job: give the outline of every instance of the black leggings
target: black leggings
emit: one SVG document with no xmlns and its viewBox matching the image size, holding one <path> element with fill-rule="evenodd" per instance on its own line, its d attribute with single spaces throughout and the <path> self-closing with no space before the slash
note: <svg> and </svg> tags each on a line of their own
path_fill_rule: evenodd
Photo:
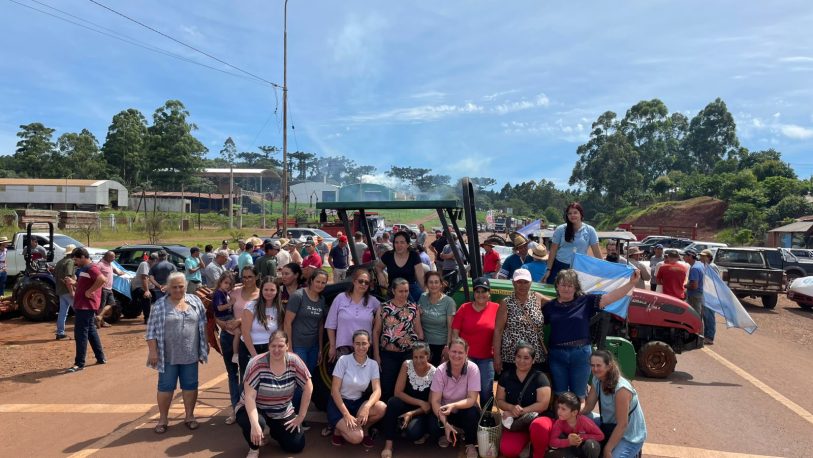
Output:
<svg viewBox="0 0 813 458">
<path fill-rule="evenodd" d="M 380 350 L 381 366 L 380 370 L 381 396 L 381 400 L 386 400 L 393 396 L 395 384 L 403 363 L 406 360 L 411 356 L 411 352 L 403 351 L 405 352 L 386 351 L 388 350 Z"/>
<path fill-rule="evenodd" d="M 447 417 L 447 422 L 454 426 L 463 430 L 465 437 L 465 445 L 472 445 L 477 444 L 477 426 L 479 419 L 480 412 L 478 406 L 474 406 L 463 410 L 458 410 Z M 444 431 L 438 420 L 433 417 L 429 423 L 429 430 L 430 436 L 436 439 L 443 435 Z"/>
<path fill-rule="evenodd" d="M 246 368 L 248 363 L 252 356 L 249 352 L 247 347 L 241 339 L 239 347 L 238 359 L 239 371 L 239 381 L 241 385 L 244 383 L 244 377 Z M 268 344 L 264 344 L 256 345 L 255 343 L 254 348 L 258 355 L 262 353 L 268 352 Z"/>
<path fill-rule="evenodd" d="M 388 400 L 387 405 L 386 414 L 382 421 L 382 428 L 384 432 L 386 440 L 395 440 L 399 435 L 400 425 L 399 416 L 409 411 L 417 409 L 417 407 L 406 403 L 399 398 L 393 396 Z M 404 430 L 408 440 L 413 442 L 424 436 L 428 431 L 428 422 L 433 421 L 438 422 L 432 413 L 412 417 L 410 422 Z"/>
<path fill-rule="evenodd" d="M 571 446 L 566 448 L 552 449 L 546 453 L 545 458 L 599 458 L 601 450 L 600 444 L 594 440 L 591 439 L 584 441 L 578 446 Z"/>
<path fill-rule="evenodd" d="M 262 430 L 268 425 L 270 432 L 270 437 L 279 443 L 282 450 L 287 453 L 297 453 L 303 451 L 305 444 L 305 436 L 301 428 L 297 429 L 292 432 L 286 430 L 285 423 L 296 417 L 293 415 L 284 419 L 274 419 L 270 418 L 262 411 L 258 411 L 259 426 Z M 245 406 L 236 412 L 236 421 L 241 428 L 244 438 L 252 450 L 257 450 L 259 447 L 251 442 L 251 426 Z"/>
</svg>

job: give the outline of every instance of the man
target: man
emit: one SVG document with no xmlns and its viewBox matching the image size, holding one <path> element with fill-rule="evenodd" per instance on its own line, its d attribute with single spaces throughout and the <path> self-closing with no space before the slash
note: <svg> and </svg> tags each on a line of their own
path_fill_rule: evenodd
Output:
<svg viewBox="0 0 813 458">
<path fill-rule="evenodd" d="M 646 288 L 645 282 L 651 280 L 651 275 L 649 270 L 641 261 L 643 253 L 638 247 L 632 247 L 628 249 L 627 254 L 629 264 L 638 269 L 641 275 L 636 284 L 636 288 Z"/>
<path fill-rule="evenodd" d="M 32 236 L 30 241 L 29 246 L 25 251 L 26 253 L 30 253 L 32 261 L 36 261 L 40 259 L 45 259 L 47 255 L 45 248 L 39 245 L 38 240 L 36 236 Z"/>
<path fill-rule="evenodd" d="M 532 260 L 524 264 L 521 268 L 530 272 L 532 282 L 541 282 L 547 270 L 548 253 L 545 245 L 538 244 L 533 248 L 529 248 L 529 253 Z M 512 279 L 516 276 L 512 275 Z"/>
<path fill-rule="evenodd" d="M 168 278 L 171 273 L 177 271 L 177 267 L 167 260 L 168 255 L 166 251 L 159 249 L 158 254 L 159 262 L 150 268 L 149 272 L 151 283 L 157 286 L 155 293 L 155 300 L 157 300 L 164 296 Z"/>
<path fill-rule="evenodd" d="M 199 247 L 195 246 L 190 249 L 190 256 L 184 260 L 185 271 L 185 275 L 187 282 L 187 293 L 192 294 L 200 287 L 202 280 L 201 272 L 204 267 L 203 261 L 200 256 L 200 251 Z"/>
<path fill-rule="evenodd" d="M 657 270 L 656 278 L 658 283 L 662 288 L 663 293 L 682 300 L 685 298 L 684 285 L 688 268 L 679 263 L 679 255 L 677 250 L 671 249 L 666 251 L 666 258 L 664 262 Z"/>
<path fill-rule="evenodd" d="M 209 244 L 207 244 L 204 249 L 204 253 L 201 257 L 201 258 L 203 262 L 203 266 L 204 268 L 213 261 L 215 257 L 215 253 L 213 251 L 213 245 Z"/>
<path fill-rule="evenodd" d="M 520 268 L 525 264 L 531 261 L 529 255 L 528 240 L 521 234 L 517 233 L 513 233 L 512 242 L 514 246 L 514 253 L 507 258 L 500 269 L 497 278 L 506 279 L 512 279 L 514 271 Z"/>
<path fill-rule="evenodd" d="M 303 258 L 302 263 L 303 272 L 306 279 L 310 278 L 314 271 L 322 268 L 322 259 L 317 251 L 313 242 L 310 241 L 305 243 L 305 248 L 307 255 Z"/>
<path fill-rule="evenodd" d="M 104 317 L 108 316 L 112 312 L 112 308 L 116 305 L 116 300 L 113 291 L 113 287 L 114 275 L 123 275 L 124 271 L 111 264 L 115 261 L 116 256 L 113 251 L 107 251 L 102 258 L 98 261 L 97 266 L 106 280 L 102 289 L 100 310 L 97 317 L 97 327 L 110 327 L 110 324 L 104 321 Z"/>
<path fill-rule="evenodd" d="M 149 270 L 159 262 L 159 258 L 157 253 L 153 252 L 149 256 L 146 261 L 142 261 L 138 267 L 135 275 L 131 282 L 131 294 L 132 300 L 136 301 L 141 304 L 144 322 L 146 324 L 148 320 L 153 297 L 152 290 L 159 288 L 158 284 L 153 285 Z"/>
<path fill-rule="evenodd" d="M 251 254 L 253 251 L 253 244 L 249 242 L 244 244 L 243 248 L 238 257 L 237 266 L 240 274 L 246 266 L 253 266 L 254 262 Z"/>
<path fill-rule="evenodd" d="M 229 252 L 231 251 L 229 248 L 229 244 L 228 240 L 222 240 L 220 249 L 223 250 L 227 250 L 225 251 Z"/>
<path fill-rule="evenodd" d="M 100 308 L 102 292 L 106 279 L 101 273 L 97 265 L 92 263 L 88 251 L 84 248 L 75 248 L 72 253 L 73 260 L 78 269 L 76 273 L 77 277 L 74 299 L 75 320 L 74 335 L 76 349 L 75 364 L 67 371 L 72 372 L 80 371 L 84 368 L 88 341 L 90 344 L 98 364 L 105 364 L 106 360 L 99 335 L 95 325 L 96 311 Z"/>
<path fill-rule="evenodd" d="M 337 244 L 329 251 L 328 260 L 333 272 L 333 280 L 334 284 L 342 281 L 346 278 L 346 274 L 350 263 L 350 250 L 348 244 L 348 240 L 346 236 L 343 235 L 337 239 Z"/>
<path fill-rule="evenodd" d="M 324 241 L 323 237 L 316 235 L 316 241 L 315 246 L 317 251 L 324 262 L 329 255 L 330 249 Z"/>
<path fill-rule="evenodd" d="M 425 224 L 419 224 L 418 229 L 419 227 L 419 231 L 417 235 L 417 239 L 416 242 L 418 246 L 425 246 L 427 235 L 424 225 Z"/>
<path fill-rule="evenodd" d="M 703 295 L 704 271 L 704 265 L 697 261 L 698 255 L 696 251 L 689 249 L 684 252 L 683 260 L 690 266 L 688 274 L 688 282 L 686 286 L 687 293 L 687 297 L 686 301 L 694 308 L 701 317 L 703 317 L 704 300 Z"/>
<path fill-rule="evenodd" d="M 368 247 L 363 240 L 364 235 L 361 231 L 357 231 L 354 235 L 354 245 L 355 249 L 356 257 L 359 263 L 363 263 L 364 254 Z"/>
<path fill-rule="evenodd" d="M 611 262 L 623 263 L 627 263 L 627 259 L 619 253 L 618 244 L 618 240 L 609 240 L 605 246 L 606 256 L 605 258 L 607 261 L 609 257 L 614 254 L 613 258 L 617 259 Z"/>
<path fill-rule="evenodd" d="M 656 270 L 658 265 L 664 261 L 663 252 L 664 249 L 662 244 L 657 244 L 653 247 L 654 251 L 654 255 L 649 259 L 650 265 L 650 287 L 652 291 L 657 291 L 657 285 Z"/>
<path fill-rule="evenodd" d="M 484 276 L 491 278 L 496 278 L 501 265 L 501 260 L 499 254 L 494 249 L 494 242 L 487 240 L 480 245 L 483 249 L 484 247 L 483 264 Z"/>
<path fill-rule="evenodd" d="M 434 257 L 436 266 L 436 270 L 441 271 L 442 269 L 442 260 L 440 256 L 444 248 L 448 242 L 445 237 L 441 230 L 435 230 L 435 240 L 430 245 L 430 249 Z"/>
<path fill-rule="evenodd" d="M 713 345 L 716 332 L 716 321 L 715 312 L 704 304 L 703 312 L 704 338 L 704 345 Z M 704 274 L 710 269 L 719 274 L 717 267 L 712 263 L 713 255 L 711 251 L 706 248 L 699 253 L 699 258 L 704 268 Z"/>
<path fill-rule="evenodd" d="M 441 269 L 444 279 L 451 285 L 455 285 L 460 277 L 461 276 L 453 248 L 462 258 L 462 249 L 455 233 L 451 233 L 451 242 L 444 246 L 440 256 L 441 260 L 442 260 Z M 461 274 L 465 275 L 465 271 Z"/>
<path fill-rule="evenodd" d="M 246 252 L 246 243 L 243 239 L 238 239 L 238 246 L 237 255 L 242 254 L 245 250 Z M 249 253 L 254 250 L 248 249 Z"/>
<path fill-rule="evenodd" d="M 277 267 L 281 268 L 291 262 L 291 258 L 290 254 L 287 250 L 287 248 L 290 243 L 289 239 L 285 238 L 280 238 L 278 241 L 280 245 L 280 249 L 276 255 L 277 259 Z"/>
<path fill-rule="evenodd" d="M 384 232 L 382 235 L 382 240 L 378 248 L 380 254 L 393 250 L 393 246 L 390 240 L 391 237 L 389 232 Z"/>
<path fill-rule="evenodd" d="M 221 249 L 216 252 L 214 260 L 204 268 L 203 277 L 205 283 L 208 288 L 213 289 L 217 287 L 217 282 L 220 277 L 226 270 L 225 266 L 229 258 L 228 251 Z"/>
<path fill-rule="evenodd" d="M 264 251 L 264 255 L 258 258 L 255 265 L 260 279 L 267 276 L 276 277 L 276 272 L 278 267 L 276 255 L 280 250 L 280 245 L 278 241 L 273 242 L 267 242 L 263 245 Z"/>
<path fill-rule="evenodd" d="M 5 289 L 7 282 L 7 265 L 6 261 L 7 257 L 7 247 L 9 241 L 7 237 L 0 237 L 0 298 L 5 294 Z"/>
<path fill-rule="evenodd" d="M 54 268 L 54 277 L 56 286 L 55 290 L 59 298 L 59 310 L 56 328 L 56 340 L 66 339 L 65 326 L 67 318 L 68 310 L 73 304 L 74 289 L 76 280 L 75 273 L 75 266 L 72 255 L 72 251 L 76 248 L 73 244 L 69 244 L 65 247 L 66 253 L 64 258 L 57 262 Z"/>
</svg>

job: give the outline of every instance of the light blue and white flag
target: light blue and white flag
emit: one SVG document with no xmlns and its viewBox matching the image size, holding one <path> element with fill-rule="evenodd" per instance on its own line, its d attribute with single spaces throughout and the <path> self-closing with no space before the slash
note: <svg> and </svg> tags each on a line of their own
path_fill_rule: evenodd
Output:
<svg viewBox="0 0 813 458">
<path fill-rule="evenodd" d="M 726 323 L 729 328 L 733 327 L 740 328 L 751 334 L 757 330 L 757 325 L 744 308 L 737 297 L 720 277 L 716 270 L 709 266 L 705 266 L 704 271 L 704 306 L 709 308 L 726 319 Z"/>
<path fill-rule="evenodd" d="M 626 264 L 614 263 L 576 253 L 571 267 L 577 272 L 582 290 L 586 293 L 599 294 L 605 294 L 627 284 L 635 268 Z M 631 292 L 621 299 L 608 305 L 604 310 L 626 319 L 631 296 Z"/>
</svg>

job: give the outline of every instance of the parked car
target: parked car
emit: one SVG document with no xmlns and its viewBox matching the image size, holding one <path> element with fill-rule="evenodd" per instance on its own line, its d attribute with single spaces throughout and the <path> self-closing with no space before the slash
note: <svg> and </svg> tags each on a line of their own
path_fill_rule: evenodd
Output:
<svg viewBox="0 0 813 458">
<path fill-rule="evenodd" d="M 7 247 L 7 256 L 6 260 L 7 276 L 10 279 L 22 273 L 25 269 L 26 263 L 25 263 L 23 251 L 29 244 L 26 232 L 16 232 Z M 71 243 L 76 247 L 85 247 L 88 251 L 93 261 L 98 261 L 102 257 L 106 250 L 88 247 L 76 240 L 64 234 L 54 233 L 53 236 L 54 250 L 53 263 L 59 262 L 65 255 L 65 247 Z M 50 244 L 48 232 L 32 232 L 30 237 L 35 237 L 40 245 L 47 250 Z"/>
<path fill-rule="evenodd" d="M 738 297 L 760 297 L 765 308 L 771 309 L 775 308 L 778 298 L 778 294 L 784 292 L 786 283 L 786 276 L 784 270 L 771 264 L 769 258 L 773 254 L 780 256 L 778 250 L 774 249 L 722 247 L 717 249 L 713 261 L 720 271 L 721 277 Z"/>
<path fill-rule="evenodd" d="M 691 249 L 698 253 L 706 249 L 713 250 L 717 248 L 724 247 L 728 247 L 728 245 L 724 243 L 711 242 L 701 241 L 695 241 L 683 248 L 681 251 L 685 251 Z"/>
<path fill-rule="evenodd" d="M 644 254 L 647 259 L 654 254 L 654 246 L 660 244 L 666 249 L 683 249 L 692 243 L 690 239 L 671 237 L 666 237 L 664 238 L 655 238 L 651 239 L 646 242 L 642 242 L 636 246 L 645 253 Z"/>
<path fill-rule="evenodd" d="M 797 278 L 808 276 L 813 276 L 813 259 L 805 258 L 800 258 L 791 253 L 791 249 L 781 248 L 764 248 L 770 265 L 776 268 L 780 268 L 787 274 L 788 284 Z"/>
<path fill-rule="evenodd" d="M 126 245 L 118 247 L 112 250 L 116 255 L 116 259 L 119 264 L 127 270 L 136 271 L 140 263 L 153 252 L 163 250 L 168 253 L 168 261 L 175 265 L 178 271 L 185 271 L 184 261 L 191 256 L 190 249 L 182 245 L 161 245 L 141 244 L 139 245 Z"/>
<path fill-rule="evenodd" d="M 309 238 L 315 239 L 317 236 L 321 236 L 330 248 L 335 242 L 337 238 L 322 229 L 314 228 L 308 228 L 296 227 L 294 228 L 288 228 L 286 238 L 298 242 L 304 242 Z M 275 237 L 281 237 L 281 229 L 275 235 Z"/>
<path fill-rule="evenodd" d="M 813 249 L 792 248 L 788 250 L 795 256 L 801 260 L 808 259 L 813 260 Z"/>
</svg>

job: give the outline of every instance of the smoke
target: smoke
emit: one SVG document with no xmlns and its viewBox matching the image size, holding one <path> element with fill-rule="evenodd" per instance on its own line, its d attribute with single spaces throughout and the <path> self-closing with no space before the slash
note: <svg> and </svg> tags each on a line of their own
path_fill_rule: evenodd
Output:
<svg viewBox="0 0 813 458">
<path fill-rule="evenodd" d="M 388 176 L 384 174 L 376 174 L 374 175 L 363 175 L 361 178 L 361 183 L 366 183 L 382 185 L 399 192 L 413 192 L 411 185 L 406 184 L 397 178 Z"/>
</svg>

